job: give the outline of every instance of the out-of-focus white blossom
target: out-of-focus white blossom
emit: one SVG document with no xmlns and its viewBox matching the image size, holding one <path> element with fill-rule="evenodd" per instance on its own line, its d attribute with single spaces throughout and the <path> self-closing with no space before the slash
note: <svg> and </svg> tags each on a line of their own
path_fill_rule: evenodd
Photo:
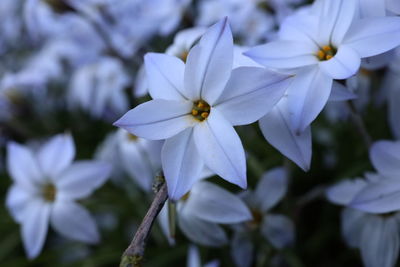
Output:
<svg viewBox="0 0 400 267">
<path fill-rule="evenodd" d="M 21 225 L 21 233 L 24 246 L 29 258 L 38 256 L 45 242 L 49 224 L 59 233 L 68 238 L 92 244 L 98 242 L 100 237 L 95 222 L 86 209 L 79 205 L 76 200 L 88 197 L 94 190 L 102 185 L 108 177 L 111 169 L 109 165 L 103 162 L 95 161 L 84 161 L 72 162 L 75 155 L 75 148 L 71 135 L 66 134 L 55 136 L 41 146 L 36 152 L 26 147 L 13 142 L 8 143 L 7 168 L 14 183 L 7 193 L 6 205 L 14 219 Z"/>
</svg>

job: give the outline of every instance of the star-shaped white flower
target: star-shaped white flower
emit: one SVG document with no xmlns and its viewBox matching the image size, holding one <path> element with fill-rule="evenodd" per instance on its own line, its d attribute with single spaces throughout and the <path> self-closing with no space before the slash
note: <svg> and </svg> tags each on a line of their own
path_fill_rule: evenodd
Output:
<svg viewBox="0 0 400 267">
<path fill-rule="evenodd" d="M 400 17 L 381 17 L 360 19 L 358 14 L 359 4 L 358 0 L 317 0 L 309 10 L 303 10 L 285 20 L 281 26 L 279 33 L 279 40 L 256 47 L 248 51 L 246 55 L 263 65 L 270 68 L 291 70 L 297 74 L 287 93 L 291 127 L 299 133 L 305 130 L 321 111 L 327 102 L 331 92 L 333 79 L 346 79 L 353 75 L 359 70 L 361 59 L 383 53 L 400 45 Z"/>
<path fill-rule="evenodd" d="M 69 238 L 88 243 L 95 243 L 99 241 L 99 235 L 95 222 L 86 209 L 74 201 L 89 196 L 93 191 L 104 183 L 110 172 L 110 166 L 101 162 L 89 161 L 72 162 L 75 155 L 75 149 L 71 135 L 57 135 L 44 144 L 36 153 L 26 147 L 13 142 L 8 144 L 7 164 L 8 170 L 14 182 L 7 195 L 6 205 L 14 219 L 20 224 L 23 243 L 29 258 L 35 258 L 40 252 L 44 244 L 49 224 L 59 233 Z"/>
<path fill-rule="evenodd" d="M 268 113 L 283 95 L 291 81 L 290 76 L 255 67 L 240 67 L 232 70 L 233 54 L 233 44 L 232 35 L 226 18 L 211 27 L 202 37 L 197 45 L 191 49 L 188 55 L 186 65 L 178 58 L 162 54 L 150 53 L 145 56 L 145 64 L 149 85 L 149 91 L 154 100 L 142 104 L 127 113 L 114 124 L 138 136 L 149 139 L 166 139 L 162 152 L 162 165 L 168 186 L 169 195 L 171 199 L 176 200 L 183 196 L 199 178 L 204 164 L 212 171 L 228 181 L 246 189 L 246 164 L 244 150 L 239 137 L 232 126 L 252 123 Z"/>
</svg>

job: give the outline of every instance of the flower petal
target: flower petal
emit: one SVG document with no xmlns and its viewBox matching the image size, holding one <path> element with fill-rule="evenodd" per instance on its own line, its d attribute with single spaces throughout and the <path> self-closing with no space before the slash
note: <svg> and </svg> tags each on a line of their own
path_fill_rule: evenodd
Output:
<svg viewBox="0 0 400 267">
<path fill-rule="evenodd" d="M 186 100 L 187 98 L 183 93 L 183 81 L 185 65 L 182 60 L 176 57 L 164 54 L 158 53 L 147 53 L 144 58 L 145 62 L 145 67 L 149 91 L 150 94 L 153 99 L 178 100 Z"/>
<path fill-rule="evenodd" d="M 216 223 L 237 223 L 253 219 L 252 215 L 247 207 L 239 197 L 222 188 L 208 182 L 202 181 L 195 184 L 190 192 L 189 197 L 183 207 L 186 211 L 186 213 L 203 220 Z"/>
<path fill-rule="evenodd" d="M 336 204 L 343 205 L 348 205 L 353 199 L 363 188 L 367 186 L 367 182 L 364 180 L 359 178 L 357 179 L 351 179 L 353 180 L 348 179 L 341 181 L 333 186 L 329 187 L 326 192 L 326 195 L 329 201 Z"/>
<path fill-rule="evenodd" d="M 288 107 L 291 125 L 292 129 L 297 133 L 303 132 L 319 114 L 325 105 L 329 98 L 332 86 L 332 79 L 321 71 L 316 67 L 302 69 L 295 77 L 287 92 L 288 102 Z"/>
<path fill-rule="evenodd" d="M 279 30 L 279 35 L 280 39 L 285 40 L 289 40 L 296 41 L 305 42 L 315 49 L 315 52 L 319 50 L 319 46 L 314 38 L 317 36 L 318 28 L 319 17 L 306 14 L 299 12 L 287 17 L 282 23 Z"/>
<path fill-rule="evenodd" d="M 351 207 L 367 212 L 372 213 L 385 213 L 400 210 L 400 181 L 396 178 L 387 178 L 381 177 L 381 180 L 378 182 L 371 182 L 366 186 L 355 196 L 350 204 Z"/>
<path fill-rule="evenodd" d="M 187 101 L 183 102 L 177 101 L 157 99 L 144 103 L 129 111 L 121 118 L 117 121 L 114 125 L 125 129 L 133 134 L 147 139 L 154 140 L 167 139 L 177 134 L 187 128 L 194 125 L 196 122 L 193 118 L 193 116 L 189 114 L 194 103 Z"/>
<path fill-rule="evenodd" d="M 23 220 L 21 231 L 23 244 L 28 257 L 31 259 L 37 257 L 40 253 L 43 247 L 46 237 L 48 229 L 49 220 L 51 209 L 51 205 L 48 203 L 46 203 L 39 199 L 34 200 L 36 201 L 31 202 L 26 210 L 25 216 Z"/>
<path fill-rule="evenodd" d="M 332 90 L 329 99 L 329 101 L 343 101 L 352 100 L 357 98 L 357 95 L 349 91 L 349 89 L 345 86 L 336 81 L 333 81 Z"/>
<path fill-rule="evenodd" d="M 16 221 L 21 224 L 24 220 L 28 211 L 29 205 L 32 201 L 33 203 L 37 197 L 37 192 L 34 191 L 30 192 L 23 187 L 19 184 L 15 184 L 10 187 L 7 193 L 6 202 L 6 206 L 9 211 L 14 219 Z"/>
<path fill-rule="evenodd" d="M 240 67 L 232 71 L 232 75 L 228 82 L 228 83 L 220 97 L 216 103 L 215 106 L 232 125 L 237 125 L 250 124 L 269 112 L 282 97 L 287 88 L 292 81 L 291 76 L 267 70 L 268 69 L 253 67 Z"/>
<path fill-rule="evenodd" d="M 90 195 L 94 190 L 103 185 L 106 180 L 109 176 L 111 172 L 111 167 L 108 163 L 96 161 L 82 161 L 74 163 L 60 175 L 59 179 L 55 181 L 57 189 L 59 190 L 59 194 L 57 194 L 57 200 L 60 196 L 60 199 L 77 199 L 86 197 Z"/>
<path fill-rule="evenodd" d="M 214 223 L 206 222 L 192 216 L 186 216 L 182 215 L 178 216 L 178 221 L 180 228 L 185 235 L 193 242 L 201 244 L 207 246 L 211 246 L 215 247 L 217 246 L 221 246 L 227 243 L 228 241 L 226 234 L 222 228 L 218 225 Z"/>
<path fill-rule="evenodd" d="M 309 171 L 311 160 L 312 151 L 311 130 L 308 126 L 304 131 L 297 135 L 290 126 L 290 120 L 287 109 L 285 106 L 286 99 L 282 99 L 274 109 L 265 116 L 260 119 L 259 125 L 264 137 L 271 145 L 277 149 L 284 155 L 294 162 L 305 171 Z"/>
<path fill-rule="evenodd" d="M 70 165 L 73 160 L 75 156 L 75 147 L 74 142 L 70 134 L 60 134 L 52 138 L 42 146 L 38 152 L 37 156 L 38 162 L 44 174 L 51 179 L 55 179 L 64 169 Z"/>
<path fill-rule="evenodd" d="M 342 234 L 348 245 L 355 248 L 359 246 L 361 241 L 363 225 L 370 215 L 361 211 L 349 208 L 345 208 L 342 212 L 341 216 Z"/>
<path fill-rule="evenodd" d="M 319 16 L 321 18 L 319 22 L 318 41 L 323 45 L 327 45 L 332 44 L 337 46 L 341 43 L 351 24 L 355 17 L 358 4 L 358 0 L 338 0 L 334 1 L 328 0 L 323 0 Z"/>
<path fill-rule="evenodd" d="M 200 173 L 204 167 L 204 163 L 199 154 L 193 139 L 193 128 L 189 128 L 173 137 L 166 140 L 162 150 L 162 164 L 165 177 L 168 187 L 168 193 L 171 200 L 178 200 L 192 188 L 193 184 L 201 178 Z"/>
<path fill-rule="evenodd" d="M 370 158 L 374 167 L 378 170 L 378 172 L 386 176 L 400 177 L 400 141 L 377 141 L 371 146 L 370 151 Z"/>
<path fill-rule="evenodd" d="M 20 184 L 27 188 L 32 188 L 36 184 L 40 184 L 44 182 L 45 177 L 41 172 L 35 157 L 30 149 L 22 145 L 18 144 L 14 142 L 9 142 L 7 146 L 7 167 L 8 171 L 15 182 Z"/>
<path fill-rule="evenodd" d="M 323 72 L 325 72 L 329 76 L 334 79 L 346 79 L 355 74 L 356 74 L 360 67 L 361 62 L 361 58 L 352 48 L 346 45 L 341 45 L 338 50 L 335 56 L 329 60 L 319 62 L 319 66 Z"/>
<path fill-rule="evenodd" d="M 278 167 L 271 170 L 263 174 L 263 175 L 256 188 L 255 193 L 258 203 L 262 211 L 265 212 L 270 209 L 278 203 L 283 197 L 286 193 L 288 185 L 287 173 L 282 167 Z"/>
<path fill-rule="evenodd" d="M 231 245 L 231 255 L 233 260 L 236 265 L 236 266 L 245 267 L 250 267 L 253 261 L 254 247 L 253 243 L 251 241 L 247 235 L 246 236 L 247 232 L 235 232 L 232 238 Z"/>
<path fill-rule="evenodd" d="M 50 219 L 52 225 L 56 231 L 68 238 L 91 244 L 98 243 L 100 238 L 98 233 L 97 226 L 94 220 L 88 212 L 88 211 L 79 205 L 73 202 L 63 201 L 56 201 L 54 205 Z"/>
<path fill-rule="evenodd" d="M 281 249 L 294 243 L 295 236 L 295 228 L 293 222 L 287 217 L 282 215 L 276 214 L 269 214 L 264 217 L 263 223 L 261 227 L 261 231 L 264 236 L 276 249 Z"/>
<path fill-rule="evenodd" d="M 193 100 L 203 99 L 212 105 L 224 88 L 230 76 L 233 62 L 233 45 L 232 34 L 226 17 L 210 27 L 202 37 L 197 45 L 191 49 L 187 58 L 184 81 L 185 90 L 187 95 Z"/>
<path fill-rule="evenodd" d="M 197 247 L 193 245 L 190 245 L 188 250 L 187 257 L 187 262 L 186 266 L 189 267 L 201 267 L 200 255 L 199 251 Z"/>
<path fill-rule="evenodd" d="M 391 218 L 387 219 L 375 216 L 371 216 L 364 223 L 362 238 L 360 244 L 362 258 L 365 266 L 370 267 L 378 266 L 383 267 L 389 267 L 394 266 L 397 260 L 399 252 L 399 230 L 398 223 L 395 218 Z"/>
<path fill-rule="evenodd" d="M 362 57 L 368 57 L 377 55 L 383 53 L 400 45 L 400 38 L 397 37 L 400 35 L 400 17 L 379 17 L 377 18 L 372 18 L 362 19 L 355 21 L 346 36 L 343 42 L 344 43 L 353 49 Z"/>
<path fill-rule="evenodd" d="M 315 54 L 318 50 L 318 47 L 305 42 L 297 41 L 274 41 L 263 45 L 257 46 L 244 53 L 244 54 L 262 65 L 267 67 L 280 69 L 283 68 L 295 68 L 304 66 L 317 64 L 319 62 Z"/>
<path fill-rule="evenodd" d="M 194 129 L 194 133 L 195 143 L 200 155 L 203 159 L 206 166 L 222 178 L 243 188 L 247 188 L 246 171 L 246 163 L 244 150 L 240 139 L 233 127 L 229 123 L 219 112 L 217 109 L 212 109 L 208 118 L 203 122 L 198 124 Z"/>
</svg>

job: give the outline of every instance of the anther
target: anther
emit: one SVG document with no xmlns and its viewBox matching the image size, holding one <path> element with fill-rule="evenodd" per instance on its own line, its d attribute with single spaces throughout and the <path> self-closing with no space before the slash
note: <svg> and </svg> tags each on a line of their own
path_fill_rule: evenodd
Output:
<svg viewBox="0 0 400 267">
<path fill-rule="evenodd" d="M 205 119 L 209 116 L 209 113 L 207 112 L 203 112 L 202 114 L 201 112 L 201 117 Z"/>
<path fill-rule="evenodd" d="M 192 109 L 191 113 L 193 116 L 197 116 L 199 112 L 197 111 L 199 110 Z"/>
</svg>

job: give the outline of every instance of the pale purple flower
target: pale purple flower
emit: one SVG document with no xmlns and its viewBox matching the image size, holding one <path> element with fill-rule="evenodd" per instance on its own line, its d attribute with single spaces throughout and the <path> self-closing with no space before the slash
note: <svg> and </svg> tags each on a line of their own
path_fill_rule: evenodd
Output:
<svg viewBox="0 0 400 267">
<path fill-rule="evenodd" d="M 178 58 L 162 54 L 151 53 L 146 55 L 145 60 L 146 72 L 149 83 L 149 91 L 154 100 L 142 104 L 127 113 L 114 124 L 127 130 L 137 136 L 153 140 L 166 139 L 162 152 L 162 165 L 168 186 L 169 195 L 171 199 L 176 200 L 183 196 L 199 178 L 204 165 L 212 171 L 226 180 L 243 188 L 247 187 L 246 174 L 246 164 L 244 150 L 240 139 L 233 126 L 252 123 L 269 112 L 282 96 L 291 81 L 290 76 L 255 67 L 242 67 L 232 70 L 233 54 L 233 44 L 231 32 L 227 20 L 223 19 L 212 27 L 203 35 L 198 44 L 191 49 L 187 58 L 186 65 Z"/>
<path fill-rule="evenodd" d="M 82 161 L 72 162 L 75 155 L 75 148 L 72 138 L 69 134 L 55 136 L 41 146 L 37 151 L 33 151 L 27 147 L 13 142 L 8 143 L 7 166 L 8 170 L 14 183 L 7 193 L 6 205 L 15 221 L 21 225 L 21 235 L 26 252 L 29 258 L 34 258 L 39 255 L 45 242 L 49 224 L 59 233 L 65 237 L 90 244 L 97 243 L 100 237 L 94 220 L 85 208 L 78 204 L 76 200 L 87 197 L 105 182 L 110 172 L 110 166 L 102 162 L 96 161 Z"/>
<path fill-rule="evenodd" d="M 286 19 L 281 26 L 279 33 L 279 40 L 256 47 L 245 53 L 250 57 L 264 66 L 272 68 L 290 70 L 297 75 L 287 92 L 290 121 L 291 127 L 298 133 L 303 132 L 317 116 L 323 108 L 328 100 L 331 93 L 333 79 L 346 79 L 358 72 L 361 62 L 361 58 L 369 57 L 383 53 L 396 47 L 400 44 L 400 17 L 381 17 L 360 19 L 357 12 L 359 5 L 358 0 L 317 0 L 310 10 L 302 10 Z"/>
</svg>

